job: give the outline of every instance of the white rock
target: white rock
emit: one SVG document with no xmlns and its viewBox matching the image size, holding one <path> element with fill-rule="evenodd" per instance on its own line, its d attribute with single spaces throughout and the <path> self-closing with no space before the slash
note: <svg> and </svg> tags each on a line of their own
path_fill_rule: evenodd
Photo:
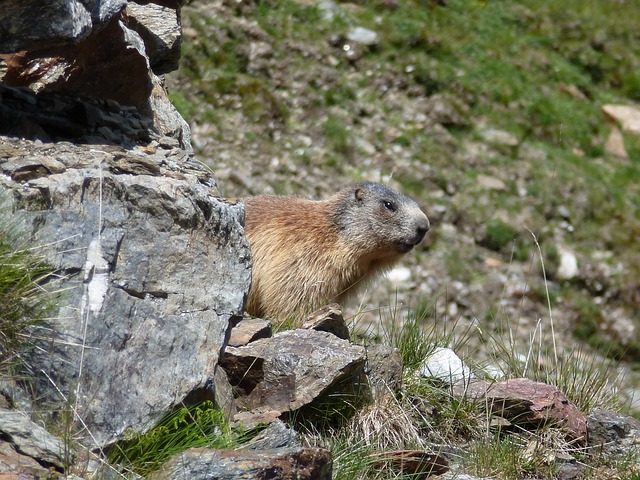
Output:
<svg viewBox="0 0 640 480">
<path fill-rule="evenodd" d="M 379 38 L 376 32 L 362 27 L 353 27 L 347 34 L 347 38 L 352 41 L 360 43 L 364 45 L 375 45 L 379 43 Z"/>
<path fill-rule="evenodd" d="M 517 146 L 519 142 L 518 138 L 514 135 L 508 132 L 501 130 L 492 129 L 488 129 L 481 132 L 481 136 L 488 142 L 493 144 L 511 146 Z"/>
<path fill-rule="evenodd" d="M 576 277 L 579 274 L 577 257 L 572 251 L 565 247 L 559 247 L 558 252 L 560 259 L 559 266 L 557 272 L 557 278 L 564 280 L 568 280 Z"/>
<path fill-rule="evenodd" d="M 472 372 L 452 350 L 448 348 L 438 347 L 434 351 L 430 356 L 425 359 L 420 369 L 420 374 L 426 378 L 436 378 L 454 383 L 460 380 L 473 378 Z"/>
</svg>

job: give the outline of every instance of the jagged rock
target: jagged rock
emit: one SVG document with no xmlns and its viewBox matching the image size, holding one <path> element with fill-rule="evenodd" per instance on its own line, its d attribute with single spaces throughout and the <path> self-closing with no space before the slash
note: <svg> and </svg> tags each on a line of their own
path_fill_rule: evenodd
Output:
<svg viewBox="0 0 640 480">
<path fill-rule="evenodd" d="M 61 439 L 55 437 L 40 426 L 33 422 L 22 413 L 5 409 L 0 409 L 0 437 L 5 440 L 13 446 L 15 450 L 19 451 L 22 455 L 26 455 L 42 464 L 47 464 L 62 469 L 70 458 L 65 458 L 66 453 L 70 455 L 68 445 L 67 447 Z"/>
<path fill-rule="evenodd" d="M 272 336 L 272 325 L 269 321 L 258 318 L 245 318 L 232 328 L 227 345 L 233 347 L 238 347 L 246 345 L 254 341 Z"/>
<path fill-rule="evenodd" d="M 131 105 L 148 114 L 148 99 L 153 88 L 143 42 L 138 34 L 126 26 L 122 16 L 114 16 L 102 29 L 94 31 L 78 44 L 53 50 L 37 50 L 22 52 L 7 59 L 7 70 L 2 81 L 10 86 L 26 86 L 36 92 L 61 90 L 66 92 L 90 96 L 102 99 L 113 99 L 124 105 Z"/>
<path fill-rule="evenodd" d="M 230 381 L 239 396 L 238 401 L 247 409 L 261 412 L 277 412 L 281 413 L 295 410 L 310 403 L 340 381 L 358 374 L 364 366 L 365 354 L 363 347 L 351 344 L 327 332 L 297 329 L 280 333 L 269 339 L 258 340 L 243 347 L 227 347 L 220 361 L 221 366 L 226 370 Z"/>
<path fill-rule="evenodd" d="M 169 7 L 152 3 L 141 4 L 133 2 L 128 2 L 127 7 L 129 26 L 139 34 L 144 41 L 146 54 L 149 59 L 150 65 L 155 74 L 159 75 L 173 71 L 178 69 L 180 56 L 181 34 L 181 29 L 177 10 L 173 7 Z"/>
<path fill-rule="evenodd" d="M 44 467 L 34 459 L 17 451 L 13 445 L 0 439 L 0 480 L 38 480 L 51 478 L 52 472 L 48 469 Z"/>
<path fill-rule="evenodd" d="M 141 433 L 153 425 L 167 410 L 190 395 L 213 386 L 217 355 L 225 340 L 230 321 L 237 321 L 242 315 L 244 297 L 250 282 L 249 248 L 242 233 L 242 206 L 218 200 L 213 177 L 177 149 L 166 149 L 159 145 L 128 150 L 116 147 L 79 146 L 66 143 L 49 144 L 0 137 L 0 190 L 8 191 L 44 256 L 61 276 L 54 286 L 64 292 L 48 326 L 34 336 L 42 339 L 28 358 L 34 372 L 43 372 L 38 391 L 56 412 L 71 408 L 82 418 L 74 417 L 83 443 L 95 449 L 118 439 L 125 431 Z M 54 175 L 45 166 L 45 159 L 53 157 L 62 165 Z M 16 180 L 17 173 L 23 173 L 21 182 Z"/>
<path fill-rule="evenodd" d="M 51 0 L 44 2 L 37 0 L 5 0 L 0 11 L 0 53 L 6 53 L 52 47 L 77 42 L 83 38 L 93 29 L 98 29 L 116 14 L 123 9 L 127 2 L 126 0 Z"/>
<path fill-rule="evenodd" d="M 59 27 L 73 29 L 77 19 L 65 9 L 70 8 L 80 15 L 86 10 L 83 4 L 89 3 L 88 9 L 100 10 L 98 29 L 90 17 L 85 18 L 82 35 L 78 35 L 75 42 L 61 41 L 42 46 L 35 45 L 31 48 L 1 57 L 0 80 L 8 86 L 27 87 L 35 92 L 61 92 L 77 96 L 87 96 L 102 100 L 114 101 L 124 106 L 135 106 L 138 112 L 151 122 L 154 129 L 161 135 L 174 137 L 179 140 L 182 148 L 190 152 L 190 129 L 169 100 L 161 80 L 153 74 L 148 56 L 150 51 L 153 65 L 158 71 L 165 72 L 177 66 L 177 56 L 179 52 L 180 30 L 175 10 L 151 4 L 143 6 L 130 4 L 128 11 L 123 9 L 127 2 L 111 0 L 94 0 L 76 5 L 66 5 L 58 1 L 51 2 L 51 8 L 68 20 L 68 24 Z M 81 111 L 76 113 L 74 123 L 83 125 L 92 119 L 85 119 Z M 12 18 L 11 12 L 18 15 L 18 11 L 10 11 L 6 19 L 7 23 L 29 20 Z M 102 132 L 112 144 L 118 144 L 117 138 L 109 138 L 109 128 Z M 143 37 L 131 27 L 135 27 L 142 33 Z M 32 10 L 41 10 L 33 6 Z"/>
<path fill-rule="evenodd" d="M 611 411 L 605 410 L 596 410 L 589 415 L 587 419 L 588 431 L 588 444 L 592 452 L 616 456 L 624 457 L 635 454 L 640 461 L 640 420 Z"/>
<path fill-rule="evenodd" d="M 391 347 L 381 344 L 373 344 L 366 347 L 366 351 L 367 359 L 365 368 L 365 372 L 374 391 L 378 390 L 385 391 L 385 390 L 396 391 L 400 389 L 402 385 L 403 361 L 400 352 L 397 348 Z"/>
<path fill-rule="evenodd" d="M 454 352 L 450 348 L 437 347 L 430 355 L 424 359 L 423 363 L 419 370 L 422 376 L 428 378 L 436 378 L 453 384 L 459 381 L 467 381 L 474 376 L 471 371 Z"/>
<path fill-rule="evenodd" d="M 487 406 L 491 413 L 505 418 L 517 425 L 537 427 L 552 422 L 557 423 L 564 431 L 568 439 L 578 444 L 586 444 L 587 436 L 587 423 L 586 416 L 576 406 L 569 402 L 565 395 L 556 387 L 524 378 L 518 378 L 492 383 L 481 380 L 473 380 L 469 382 L 460 382 L 453 386 L 453 394 L 459 396 L 475 400 Z"/>
<path fill-rule="evenodd" d="M 216 406 L 222 411 L 227 419 L 232 419 L 237 412 L 237 407 L 233 391 L 225 371 L 217 365 L 214 372 L 213 385 L 213 390 L 215 393 Z"/>
<path fill-rule="evenodd" d="M 270 449 L 300 447 L 302 446 L 299 434 L 289 426 L 285 424 L 282 420 L 278 419 L 268 424 L 266 428 L 248 442 L 239 447 L 245 449 L 263 450 Z"/>
<path fill-rule="evenodd" d="M 330 451 L 317 448 L 283 448 L 268 450 L 229 450 L 191 449 L 176 455 L 171 459 L 158 471 L 150 475 L 149 480 L 172 480 L 178 478 L 188 478 L 192 480 L 214 480 L 260 479 L 305 480 L 330 480 L 332 472 L 332 463 Z"/>
<path fill-rule="evenodd" d="M 325 331 L 333 334 L 342 339 L 349 340 L 350 338 L 349 330 L 343 317 L 341 307 L 336 303 L 331 303 L 314 312 L 306 319 L 302 322 L 302 328 L 311 329 L 318 331 Z"/>
<path fill-rule="evenodd" d="M 125 108 L 115 101 L 101 101 L 93 98 L 54 92 L 37 94 L 25 88 L 14 88 L 0 84 L 0 133 L 45 142 L 69 140 L 79 143 L 95 143 L 124 146 L 147 145 L 153 141 L 159 141 L 161 137 L 152 131 L 152 122 L 143 116 L 133 107 Z M 48 158 L 45 168 L 52 173 L 62 173 L 65 167 L 53 158 Z"/>
</svg>

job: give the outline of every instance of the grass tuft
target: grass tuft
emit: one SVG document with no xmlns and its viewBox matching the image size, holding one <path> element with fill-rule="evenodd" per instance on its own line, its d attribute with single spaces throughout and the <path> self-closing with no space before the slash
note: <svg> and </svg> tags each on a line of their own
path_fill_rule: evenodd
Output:
<svg viewBox="0 0 640 480">
<path fill-rule="evenodd" d="M 29 329 L 44 322 L 55 304 L 55 297 L 42 286 L 53 275 L 53 270 L 33 246 L 27 235 L 20 215 L 14 214 L 8 198 L 0 192 L 0 374 L 14 372 L 14 367 L 20 364 L 20 352 L 29 340 Z"/>
<path fill-rule="evenodd" d="M 138 475 L 145 476 L 156 470 L 167 460 L 174 455 L 189 448 L 203 447 L 212 448 L 231 448 L 239 443 L 240 435 L 233 431 L 226 420 L 224 413 L 216 409 L 211 401 L 206 401 L 194 406 L 182 406 L 167 415 L 153 428 L 145 434 L 135 436 L 129 440 L 120 442 L 112 447 L 108 456 L 110 463 L 121 465 L 124 469 Z"/>
</svg>

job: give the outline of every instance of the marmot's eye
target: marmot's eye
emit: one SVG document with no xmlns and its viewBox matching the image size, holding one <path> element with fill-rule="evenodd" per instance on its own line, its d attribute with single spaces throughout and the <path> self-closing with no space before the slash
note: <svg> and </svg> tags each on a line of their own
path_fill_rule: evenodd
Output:
<svg viewBox="0 0 640 480">
<path fill-rule="evenodd" d="M 392 202 L 390 201 L 384 200 L 382 201 L 384 208 L 385 208 L 390 211 L 395 212 L 397 209 L 396 205 Z"/>
</svg>

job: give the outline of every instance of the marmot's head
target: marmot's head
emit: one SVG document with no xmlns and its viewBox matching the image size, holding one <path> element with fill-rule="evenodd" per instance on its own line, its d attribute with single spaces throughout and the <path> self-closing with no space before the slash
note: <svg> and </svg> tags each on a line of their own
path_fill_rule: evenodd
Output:
<svg viewBox="0 0 640 480">
<path fill-rule="evenodd" d="M 364 182 L 349 186 L 332 198 L 335 208 L 332 214 L 332 218 L 341 236 L 353 247 L 357 248 L 363 254 L 373 254 L 377 256 L 394 256 L 408 252 L 415 246 L 421 243 L 430 225 L 428 218 L 415 201 L 382 184 L 373 182 Z"/>
</svg>

